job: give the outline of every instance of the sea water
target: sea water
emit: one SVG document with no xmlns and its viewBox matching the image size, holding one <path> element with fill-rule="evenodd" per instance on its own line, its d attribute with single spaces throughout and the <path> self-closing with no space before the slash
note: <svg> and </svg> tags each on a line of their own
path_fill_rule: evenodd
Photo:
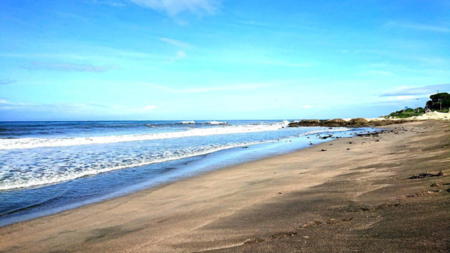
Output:
<svg viewBox="0 0 450 253">
<path fill-rule="evenodd" d="M 211 170 L 272 155 L 284 153 L 326 141 L 324 136 L 341 137 L 348 137 L 361 132 L 373 131 L 373 129 L 358 129 L 313 127 L 287 128 L 288 121 L 262 120 L 251 121 L 113 121 L 47 122 L 0 122 L 0 226 L 49 214 L 114 197 L 194 175 Z"/>
</svg>

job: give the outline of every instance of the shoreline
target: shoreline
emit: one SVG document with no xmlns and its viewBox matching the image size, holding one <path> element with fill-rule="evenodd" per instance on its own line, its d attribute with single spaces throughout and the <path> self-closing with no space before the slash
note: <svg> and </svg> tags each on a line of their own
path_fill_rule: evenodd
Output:
<svg viewBox="0 0 450 253">
<path fill-rule="evenodd" d="M 321 229 L 322 224 L 337 223 L 349 224 L 358 219 L 354 217 L 348 222 L 334 218 L 324 219 L 324 212 L 330 209 L 311 211 L 306 210 L 319 201 L 322 205 L 335 206 L 334 200 L 326 198 L 326 194 L 313 191 L 325 185 L 337 186 L 342 192 L 328 194 L 337 194 L 342 199 L 354 201 L 376 191 L 380 196 L 372 197 L 369 202 L 375 202 L 384 196 L 377 192 L 392 186 L 393 182 L 369 185 L 358 185 L 356 194 L 347 186 L 339 186 L 343 176 L 373 183 L 402 173 L 413 174 L 424 168 L 415 168 L 410 171 L 398 171 L 391 169 L 401 167 L 406 155 L 402 152 L 394 152 L 399 145 L 412 150 L 413 157 L 428 156 L 430 152 L 418 152 L 433 148 L 438 144 L 429 142 L 421 143 L 422 147 L 413 147 L 404 143 L 416 138 L 430 138 L 435 141 L 436 135 L 449 137 L 447 122 L 428 121 L 389 126 L 379 137 L 369 136 L 339 139 L 290 153 L 220 169 L 139 192 L 28 221 L 17 223 L 0 228 L 0 251 L 17 252 L 44 252 L 54 250 L 73 252 L 79 251 L 150 252 L 185 252 L 213 250 L 219 252 L 239 252 L 249 250 L 255 252 L 276 252 L 277 247 L 299 247 L 298 241 L 313 241 L 314 235 L 302 235 L 299 230 Z M 448 144 L 442 143 L 438 151 L 440 159 L 431 161 L 443 165 L 449 158 L 442 158 L 442 152 L 448 155 Z M 435 194 L 446 205 L 449 198 L 445 188 Z M 355 206 L 358 216 L 362 209 Z M 398 159 L 402 162 L 386 161 Z M 437 133 L 430 130 L 442 129 Z M 359 225 L 364 229 L 362 220 Z M 435 247 L 444 247 L 435 243 Z M 298 206 L 303 201 L 305 205 Z M 375 218 L 375 224 L 380 222 Z M 311 248 L 314 244 L 306 245 Z"/>
<path fill-rule="evenodd" d="M 340 129 L 331 129 L 327 128 L 322 130 L 311 130 L 305 135 L 283 139 L 279 139 L 276 141 L 262 142 L 252 145 L 236 146 L 232 148 L 211 152 L 205 154 L 169 161 L 169 164 L 163 163 L 157 163 L 160 168 L 168 167 L 170 169 L 165 173 L 134 184 L 126 185 L 104 194 L 99 194 L 94 197 L 78 201 L 64 202 L 57 205 L 47 206 L 45 201 L 33 206 L 14 210 L 9 214 L 5 214 L 0 217 L 0 227 L 51 215 L 61 212 L 112 199 L 119 197 L 126 196 L 131 194 L 188 178 L 201 175 L 209 172 L 270 157 L 289 153 L 310 147 L 311 143 L 315 145 L 332 140 L 336 138 L 345 138 L 367 133 L 380 131 L 380 129 L 370 128 L 356 128 L 344 130 Z M 68 188 L 73 188 L 70 184 L 75 183 L 71 180 L 61 182 L 61 185 L 69 184 Z M 142 170 L 149 171 L 147 164 L 136 168 Z M 56 187 L 61 186 L 58 184 L 48 184 L 41 187 Z M 99 173 L 94 176 L 101 177 L 108 174 Z M 39 190 L 40 187 L 22 190 Z M 120 174 L 121 169 L 112 171 Z M 75 180 L 84 180 L 84 178 L 76 178 Z M 127 168 L 133 171 L 134 168 Z M 97 181 L 101 181 L 100 177 Z"/>
</svg>

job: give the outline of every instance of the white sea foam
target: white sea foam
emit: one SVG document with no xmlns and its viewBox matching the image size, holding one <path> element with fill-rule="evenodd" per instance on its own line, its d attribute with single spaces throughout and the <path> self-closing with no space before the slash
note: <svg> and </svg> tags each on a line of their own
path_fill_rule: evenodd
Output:
<svg viewBox="0 0 450 253">
<path fill-rule="evenodd" d="M 182 121 L 181 124 L 196 124 L 196 122 L 194 121 Z"/>
<path fill-rule="evenodd" d="M 286 122 L 281 122 L 279 123 L 269 124 L 230 126 L 225 126 L 206 128 L 196 128 L 183 131 L 168 132 L 147 134 L 126 135 L 106 136 L 84 137 L 62 138 L 30 138 L 8 139 L 0 139 L 0 150 L 21 149 L 25 149 L 41 147 L 55 147 L 84 145 L 95 144 L 103 144 L 123 142 L 154 140 L 201 136 L 221 135 L 243 133 L 247 133 L 269 131 L 273 131 L 278 130 L 286 126 Z"/>
<path fill-rule="evenodd" d="M 227 125 L 227 122 L 217 121 L 209 121 L 208 124 L 213 125 Z"/>
<path fill-rule="evenodd" d="M 136 167 L 208 154 L 222 150 L 265 143 L 276 142 L 280 139 L 269 139 L 262 141 L 251 141 L 235 143 L 231 143 L 195 146 L 172 150 L 162 149 L 149 152 L 143 146 L 129 145 L 123 149 L 119 149 L 94 151 L 88 150 L 82 153 L 77 153 L 78 147 L 74 152 L 66 151 L 56 152 L 44 149 L 4 151 L 3 167 L 0 171 L 0 190 L 8 190 L 20 188 L 25 188 L 57 183 L 116 170 Z M 288 139 L 294 137 L 330 132 L 347 131 L 347 128 L 322 129 L 324 128 L 297 134 L 294 136 L 287 136 L 281 139 Z M 134 147 L 130 151 L 128 147 Z"/>
<path fill-rule="evenodd" d="M 93 167 L 80 171 L 67 170 L 63 171 L 59 171 L 49 168 L 46 170 L 37 172 L 34 170 L 30 170 L 25 173 L 12 178 L 1 180 L 0 185 L 0 190 L 8 190 L 20 188 L 26 188 L 63 182 L 79 178 L 117 170 L 136 167 L 169 161 L 204 155 L 215 152 L 228 149 L 271 142 L 274 141 L 264 141 L 262 142 L 254 142 L 242 143 L 219 146 L 212 146 L 208 148 L 199 150 L 192 152 L 166 152 L 160 157 L 155 159 L 142 162 L 137 162 L 130 164 L 126 164 L 104 168 L 99 169 Z M 0 172 L 0 178 L 2 176 Z"/>
</svg>

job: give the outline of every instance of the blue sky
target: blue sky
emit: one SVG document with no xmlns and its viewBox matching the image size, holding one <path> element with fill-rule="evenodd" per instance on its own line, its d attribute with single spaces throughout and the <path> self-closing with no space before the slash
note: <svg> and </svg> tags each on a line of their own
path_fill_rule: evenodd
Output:
<svg viewBox="0 0 450 253">
<path fill-rule="evenodd" d="M 0 120 L 71 120 L 146 119 L 153 120 L 180 119 L 294 119 L 298 118 L 375 117 L 408 106 L 422 106 L 429 95 L 437 90 L 450 92 L 450 0 L 325 0 L 311 1 L 289 0 L 95 0 L 1 0 L 0 5 Z"/>
</svg>

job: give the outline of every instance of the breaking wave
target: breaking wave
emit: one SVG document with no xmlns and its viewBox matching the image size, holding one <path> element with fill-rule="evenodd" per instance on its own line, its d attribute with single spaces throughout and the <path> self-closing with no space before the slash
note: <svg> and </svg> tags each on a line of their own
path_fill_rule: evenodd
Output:
<svg viewBox="0 0 450 253">
<path fill-rule="evenodd" d="M 178 131 L 156 133 L 125 135 L 103 136 L 79 137 L 51 138 L 29 138 L 7 139 L 0 139 L 0 150 L 21 149 L 26 149 L 42 147 L 53 147 L 72 146 L 96 144 L 102 144 L 126 142 L 169 139 L 178 138 L 200 136 L 223 135 L 230 134 L 249 133 L 269 131 L 275 131 L 287 126 L 287 122 L 278 122 L 280 123 L 268 124 L 242 125 L 234 126 L 227 126 L 229 125 L 205 128 L 194 128 L 186 130 Z M 224 122 L 215 122 L 212 124 L 222 125 Z"/>
</svg>

